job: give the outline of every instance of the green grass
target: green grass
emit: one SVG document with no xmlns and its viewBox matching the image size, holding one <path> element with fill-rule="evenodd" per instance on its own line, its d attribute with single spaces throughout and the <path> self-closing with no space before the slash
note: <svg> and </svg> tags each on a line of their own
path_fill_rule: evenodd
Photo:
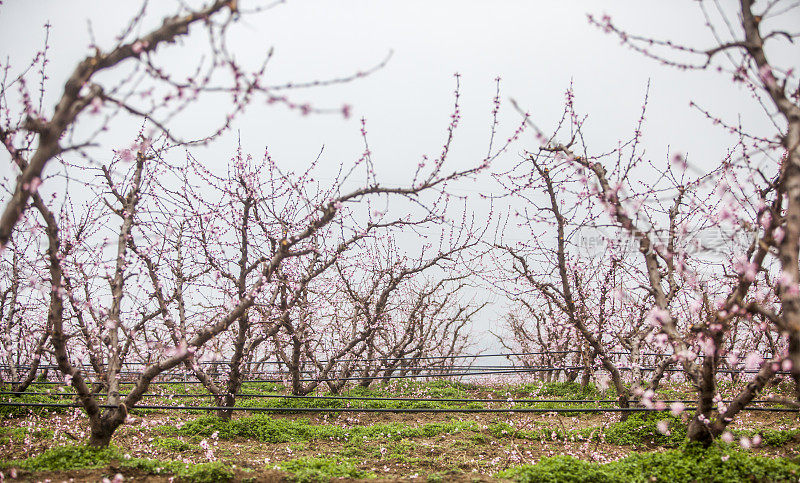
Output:
<svg viewBox="0 0 800 483">
<path fill-rule="evenodd" d="M 626 420 L 611 424 L 605 431 L 605 441 L 609 444 L 638 446 L 644 444 L 675 448 L 683 444 L 686 440 L 687 424 L 669 413 L 661 412 L 659 413 L 633 413 Z M 662 434 L 657 427 L 659 421 L 666 421 L 668 425 L 668 430 L 666 434 Z"/>
<path fill-rule="evenodd" d="M 525 465 L 500 472 L 497 476 L 520 482 L 589 482 L 594 483 L 617 482 L 709 482 L 760 481 L 765 482 L 796 481 L 800 475 L 800 464 L 789 458 L 772 459 L 753 455 L 745 452 L 715 447 L 704 449 L 694 446 L 688 446 L 682 450 L 671 450 L 661 453 L 651 453 L 633 454 L 621 460 L 605 464 L 591 463 L 567 456 L 559 456 L 543 459 L 535 465 Z"/>
<path fill-rule="evenodd" d="M 376 383 L 367 388 L 352 386 L 336 395 L 326 392 L 315 393 L 322 396 L 369 397 L 381 398 L 394 397 L 417 399 L 404 401 L 378 400 L 307 399 L 287 397 L 264 398 L 260 397 L 238 397 L 235 406 L 245 408 L 249 407 L 322 408 L 328 409 L 349 408 L 380 409 L 448 409 L 463 408 L 474 409 L 507 406 L 507 400 L 536 399 L 560 399 L 593 400 L 615 398 L 610 391 L 602 392 L 593 383 L 584 387 L 574 382 L 532 383 L 495 387 L 445 380 L 420 381 L 398 380 L 388 384 Z M 215 405 L 213 398 L 198 384 L 177 385 L 153 384 L 149 392 L 160 395 L 142 400 L 142 405 Z M 513 403 L 518 408 L 551 409 L 569 407 L 580 409 L 617 406 L 616 402 L 596 403 L 592 402 L 580 403 Z M 259 395 L 282 396 L 287 388 L 277 383 L 245 383 L 240 392 Z M 71 398 L 57 398 L 45 396 L 25 396 L 8 400 L 24 402 L 51 402 L 59 403 L 72 402 Z M 0 407 L 0 415 L 5 414 L 10 418 L 28 415 L 32 408 L 18 408 Z M 163 414 L 163 410 L 132 408 L 131 415 Z M 34 408 L 34 412 L 41 414 L 66 411 L 60 408 Z M 490 398 L 497 399 L 494 403 L 468 402 L 472 398 L 487 397 L 487 391 Z M 430 401 L 425 400 L 430 398 L 463 399 L 467 402 Z M 207 411 L 186 409 L 178 411 L 182 414 L 203 414 Z M 171 398 L 170 394 L 185 393 L 197 395 L 185 398 Z M 122 389 L 123 393 L 131 388 L 126 382 Z M 575 416 L 581 413 L 563 413 L 567 416 Z"/>
<path fill-rule="evenodd" d="M 119 449 L 115 447 L 111 447 L 99 449 L 86 446 L 63 446 L 52 448 L 37 456 L 22 460 L 8 461 L 0 461 L 0 469 L 15 467 L 31 472 L 50 471 L 64 471 L 80 469 L 89 469 L 106 467 L 114 460 L 120 468 L 136 469 L 154 475 L 174 475 L 185 481 L 208 483 L 228 481 L 234 477 L 233 471 L 221 462 L 215 462 L 196 464 L 188 464 L 178 461 L 161 461 L 137 458 L 126 459 Z"/>
<path fill-rule="evenodd" d="M 63 413 L 72 409 L 65 407 L 40 407 L 0 406 L 0 417 L 5 418 L 16 418 L 29 416 L 30 414 L 43 415 L 51 413 Z M 14 403 L 39 404 L 43 403 L 50 404 L 67 404 L 75 402 L 72 398 L 62 397 L 55 397 L 44 395 L 37 395 L 23 394 L 18 396 L 0 396 L 0 401 L 7 403 Z"/>
<path fill-rule="evenodd" d="M 228 466 L 221 462 L 212 462 L 196 464 L 188 464 L 177 461 L 172 461 L 166 462 L 154 460 L 142 459 L 133 459 L 123 463 L 122 467 L 137 469 L 151 474 L 160 475 L 167 475 L 171 474 L 176 476 L 182 480 L 199 483 L 208 483 L 225 482 L 229 481 L 234 477 L 234 473 Z"/>
<path fill-rule="evenodd" d="M 297 408 L 333 408 L 402 409 L 484 408 L 484 403 L 472 402 L 426 401 L 402 400 L 358 400 L 336 399 L 304 399 L 288 398 L 239 398 L 236 404 L 245 407 L 256 407 L 263 406 Z M 321 396 L 333 396 L 371 398 L 414 398 L 427 399 L 432 398 L 469 399 L 473 396 L 466 390 L 473 389 L 471 385 L 461 383 L 445 381 L 436 381 L 429 383 L 409 383 L 397 385 L 387 386 L 377 384 L 367 388 L 356 386 L 336 395 L 329 393 L 320 393 Z"/>
<path fill-rule="evenodd" d="M 32 430 L 20 427 L 0 427 L 0 444 L 20 443 L 24 441 L 27 435 L 37 440 L 42 439 L 48 439 L 53 437 L 53 431 L 49 429 L 40 429 Z"/>
<path fill-rule="evenodd" d="M 261 414 L 224 421 L 214 416 L 204 416 L 193 420 L 178 428 L 171 426 L 162 426 L 157 429 L 162 435 L 209 436 L 216 432 L 219 438 L 225 440 L 244 438 L 270 443 L 300 442 L 316 440 L 354 441 L 375 440 L 399 441 L 411 438 L 431 437 L 446 434 L 468 432 L 467 438 L 476 443 L 487 442 L 484 432 L 476 421 L 463 421 L 455 420 L 413 426 L 397 422 L 345 428 L 337 425 L 313 424 L 306 419 L 284 419 Z M 611 444 L 637 446 L 645 444 L 669 447 L 677 447 L 684 443 L 686 435 L 685 424 L 667 413 L 634 414 L 625 421 L 613 423 L 604 428 L 599 426 L 576 429 L 565 429 L 559 426 L 548 425 L 523 429 L 519 429 L 505 422 L 496 422 L 489 424 L 486 432 L 495 438 L 520 438 L 534 441 L 549 440 L 572 441 L 605 441 Z M 669 434 L 663 434 L 656 428 L 660 420 L 668 421 Z"/>
<path fill-rule="evenodd" d="M 284 386 L 278 383 L 262 382 L 244 382 L 241 388 L 241 392 L 252 393 L 260 393 L 265 394 L 276 393 L 280 393 L 286 390 Z M 202 390 L 205 392 L 205 389 Z"/>
<path fill-rule="evenodd" d="M 152 445 L 171 452 L 178 453 L 189 451 L 196 451 L 201 449 L 200 446 L 182 441 L 176 438 L 170 437 L 163 438 L 161 437 L 156 437 L 151 443 Z"/>
<path fill-rule="evenodd" d="M 532 382 L 507 386 L 502 386 L 495 388 L 491 391 L 499 398 L 513 397 L 515 399 L 533 399 L 538 398 L 561 399 L 587 399 L 592 400 L 601 399 L 616 398 L 612 390 L 600 391 L 592 382 L 583 388 L 580 383 L 574 382 Z"/>
<path fill-rule="evenodd" d="M 486 387 L 455 381 L 438 380 L 425 382 L 402 380 L 387 385 L 374 384 L 368 388 L 354 386 L 336 395 L 324 392 L 317 395 L 326 396 L 421 399 L 403 401 L 375 400 L 318 399 L 280 398 L 238 398 L 237 405 L 243 407 L 327 408 L 406 409 L 420 409 L 485 408 L 488 404 L 481 402 L 469 402 L 468 400 L 479 397 L 475 393 L 479 391 L 486 391 Z M 582 388 L 579 383 L 532 383 L 523 385 L 489 389 L 489 393 L 498 400 L 495 404 L 506 404 L 507 399 L 533 399 L 537 398 L 566 399 L 605 399 L 611 396 L 601 392 L 592 384 Z M 566 406 L 578 408 L 616 407 L 616 402 L 599 404 L 593 403 L 515 403 L 515 407 L 546 409 L 561 408 Z M 467 402 L 449 401 L 428 401 L 424 399 L 465 399 Z M 268 390 L 259 392 L 250 390 L 262 394 L 279 394 Z"/>
<path fill-rule="evenodd" d="M 488 432 L 496 438 L 518 438 L 536 441 L 548 440 L 567 441 L 604 441 L 608 443 L 623 446 L 655 445 L 673 448 L 682 445 L 686 438 L 686 427 L 683 422 L 667 413 L 658 413 L 640 414 L 633 414 L 625 421 L 611 423 L 605 427 L 597 426 L 578 429 L 566 429 L 560 426 L 545 425 L 531 428 L 519 429 L 506 422 L 496 422 L 488 425 Z M 657 428 L 657 423 L 662 420 L 667 420 L 669 434 L 662 434 Z"/>
<path fill-rule="evenodd" d="M 326 482 L 334 478 L 363 478 L 374 477 L 374 475 L 365 471 L 358 469 L 352 460 L 344 459 L 304 457 L 280 463 L 277 466 L 278 469 L 289 472 L 292 476 L 289 480 L 300 483 L 313 482 Z"/>
<path fill-rule="evenodd" d="M 761 436 L 761 446 L 781 447 L 792 441 L 800 439 L 800 429 L 781 430 L 767 429 L 760 429 L 758 430 L 734 430 L 732 432 L 736 438 L 745 437 L 751 438 L 757 434 Z"/>
<path fill-rule="evenodd" d="M 123 456 L 117 448 L 112 447 L 97 449 L 86 446 L 73 446 L 69 445 L 50 449 L 37 456 L 17 461 L 8 461 L 0 463 L 0 467 L 7 467 L 16 466 L 29 471 L 51 471 L 95 468 L 104 467 L 113 459 L 119 459 Z"/>
<path fill-rule="evenodd" d="M 208 436 L 217 431 L 219 439 L 229 440 L 239 437 L 271 443 L 293 442 L 315 440 L 336 440 L 343 441 L 380 439 L 398 441 L 402 439 L 417 437 L 428 437 L 446 433 L 454 433 L 466 431 L 480 432 L 478 423 L 473 421 L 453 421 L 441 423 L 430 423 L 415 427 L 402 423 L 390 423 L 346 428 L 336 425 L 312 424 L 306 419 L 298 419 L 294 420 L 271 417 L 267 415 L 255 415 L 224 421 L 214 416 L 204 416 L 189 422 L 179 429 L 164 425 L 158 429 L 163 434 L 175 434 L 187 436 L 198 435 Z"/>
<path fill-rule="evenodd" d="M 554 398 L 571 399 L 601 399 L 606 397 L 595 385 L 591 383 L 584 387 L 580 384 L 575 382 L 554 382 L 550 383 L 543 383 L 538 396 Z"/>
</svg>

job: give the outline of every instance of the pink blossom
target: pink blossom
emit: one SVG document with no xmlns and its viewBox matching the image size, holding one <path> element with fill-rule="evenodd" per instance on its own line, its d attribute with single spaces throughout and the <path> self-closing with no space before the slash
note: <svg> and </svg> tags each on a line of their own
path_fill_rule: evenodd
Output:
<svg viewBox="0 0 800 483">
<path fill-rule="evenodd" d="M 137 40 L 131 47 L 132 51 L 136 54 L 141 54 L 149 45 L 149 41 Z"/>
<path fill-rule="evenodd" d="M 667 335 L 668 334 L 660 333 L 653 338 L 654 343 L 659 346 L 661 347 L 665 347 L 668 342 L 669 339 Z"/>
<path fill-rule="evenodd" d="M 132 162 L 135 158 L 134 154 L 132 150 L 127 148 L 118 152 L 121 161 L 126 162 Z"/>
<path fill-rule="evenodd" d="M 652 309 L 648 315 L 648 319 L 653 327 L 661 327 L 670 319 L 670 315 L 668 311 L 656 306 Z"/>
<path fill-rule="evenodd" d="M 706 338 L 699 343 L 702 345 L 703 351 L 705 356 L 712 356 L 715 352 L 716 346 L 713 340 L 709 338 Z"/>
<path fill-rule="evenodd" d="M 800 291 L 797 284 L 794 279 L 794 276 L 790 273 L 786 271 L 782 271 L 778 278 L 778 285 L 786 295 L 793 296 L 797 295 Z"/>
<path fill-rule="evenodd" d="M 745 368 L 749 370 L 753 370 L 759 367 L 763 361 L 762 357 L 756 352 L 752 352 L 748 354 L 745 360 Z"/>
<path fill-rule="evenodd" d="M 754 262 L 747 264 L 747 265 L 743 274 L 744 278 L 748 281 L 753 282 L 756 277 L 758 269 L 758 265 Z"/>
<path fill-rule="evenodd" d="M 676 153 L 673 157 L 672 160 L 673 164 L 679 169 L 684 171 L 688 168 L 688 164 L 685 157 L 680 153 Z"/>
<path fill-rule="evenodd" d="M 29 187 L 30 194 L 31 193 L 36 193 L 41 185 L 42 181 L 40 177 L 33 177 L 31 181 Z"/>
<path fill-rule="evenodd" d="M 769 64 L 765 64 L 759 68 L 759 78 L 768 86 L 774 85 L 776 81 L 771 68 Z"/>
<path fill-rule="evenodd" d="M 678 401 L 677 401 L 670 404 L 670 410 L 673 415 L 677 417 L 678 416 L 685 410 L 685 406 L 682 402 Z"/>
<path fill-rule="evenodd" d="M 731 221 L 735 220 L 735 215 L 727 206 L 723 206 L 720 210 L 718 214 L 718 218 L 720 222 Z"/>
<path fill-rule="evenodd" d="M 103 104 L 103 100 L 99 96 L 95 96 L 90 103 L 90 106 L 89 113 L 95 115 L 100 113 Z"/>
<path fill-rule="evenodd" d="M 765 211 L 761 216 L 759 220 L 761 225 L 764 229 L 768 229 L 771 224 L 772 220 L 772 215 L 769 211 Z"/>
<path fill-rule="evenodd" d="M 172 348 L 165 351 L 165 355 L 169 357 L 182 357 L 186 356 L 189 352 L 186 341 L 181 341 L 178 346 Z"/>
</svg>

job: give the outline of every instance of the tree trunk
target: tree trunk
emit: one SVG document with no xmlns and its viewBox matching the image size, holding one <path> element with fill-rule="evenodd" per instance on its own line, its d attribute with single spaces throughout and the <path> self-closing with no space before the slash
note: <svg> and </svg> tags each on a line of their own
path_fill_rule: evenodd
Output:
<svg viewBox="0 0 800 483">
<path fill-rule="evenodd" d="M 706 352 L 701 368 L 701 378 L 698 385 L 698 397 L 697 410 L 694 417 L 690 423 L 687 432 L 687 436 L 690 441 L 702 443 L 706 448 L 710 445 L 716 435 L 712 433 L 709 426 L 714 404 L 714 397 L 717 391 L 716 380 L 717 372 L 719 361 L 719 348 L 722 343 L 722 337 L 720 333 L 715 333 L 713 341 L 713 352 Z"/>
<path fill-rule="evenodd" d="M 88 443 L 90 447 L 99 448 L 104 448 L 109 446 L 113 433 L 116 428 L 112 428 L 108 426 L 100 424 L 96 425 L 92 423 L 90 439 Z"/>
<path fill-rule="evenodd" d="M 620 413 L 620 421 L 625 421 L 630 417 L 630 412 L 624 410 L 630 408 L 630 402 L 627 393 L 624 393 L 619 396 L 618 400 L 619 404 L 619 407 L 623 409 Z"/>
<path fill-rule="evenodd" d="M 584 368 L 583 373 L 580 384 L 582 389 L 586 389 L 588 386 L 590 382 L 591 378 L 591 374 L 588 368 Z"/>
<path fill-rule="evenodd" d="M 217 412 L 217 416 L 220 420 L 225 421 L 230 421 L 232 416 L 233 410 L 228 408 L 224 409 L 218 409 Z"/>
<path fill-rule="evenodd" d="M 713 443 L 714 437 L 706 424 L 700 419 L 705 417 L 701 413 L 697 413 L 690 422 L 687 431 L 687 436 L 690 441 L 700 443 L 705 447 L 708 447 Z"/>
<path fill-rule="evenodd" d="M 580 372 L 579 370 L 575 370 L 571 371 L 565 371 L 565 382 L 569 383 L 573 383 L 577 378 Z M 582 388 L 585 388 L 586 386 L 582 384 Z"/>
<path fill-rule="evenodd" d="M 91 430 L 89 442 L 89 447 L 100 448 L 104 448 L 109 446 L 113 434 L 118 427 L 124 422 L 127 417 L 127 409 L 125 404 L 121 404 L 118 408 L 107 410 L 97 417 L 90 418 L 90 428 Z"/>
</svg>

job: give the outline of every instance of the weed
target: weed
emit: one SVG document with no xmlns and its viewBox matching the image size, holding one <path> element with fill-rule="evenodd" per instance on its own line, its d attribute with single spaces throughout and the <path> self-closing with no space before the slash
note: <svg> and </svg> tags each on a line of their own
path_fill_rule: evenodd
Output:
<svg viewBox="0 0 800 483">
<path fill-rule="evenodd" d="M 627 420 L 614 423 L 610 425 L 605 432 L 605 440 L 609 443 L 619 445 L 633 445 L 650 444 L 673 448 L 680 446 L 686 440 L 686 424 L 676 417 L 668 413 L 634 413 L 629 416 Z M 667 433 L 660 432 L 658 428 L 659 421 L 667 421 Z"/>
<path fill-rule="evenodd" d="M 241 391 L 247 393 L 258 393 L 263 394 L 280 393 L 284 391 L 285 387 L 281 384 L 277 383 L 265 382 L 245 382 L 242 386 Z"/>
<path fill-rule="evenodd" d="M 746 437 L 751 438 L 757 434 L 761 437 L 761 446 L 781 447 L 790 442 L 800 438 L 800 429 L 783 430 L 765 429 L 761 429 L 759 430 L 736 430 L 732 432 L 737 438 Z"/>
<path fill-rule="evenodd" d="M 575 382 L 554 382 L 550 383 L 544 383 L 541 388 L 539 395 L 541 396 L 565 398 L 566 399 L 597 399 L 604 396 L 601 392 L 594 384 L 589 384 L 585 386 Z"/>
<path fill-rule="evenodd" d="M 577 459 L 570 456 L 555 456 L 548 458 L 544 458 L 534 465 L 527 465 L 507 470 L 498 474 L 499 477 L 510 479 L 525 483 L 532 482 L 550 483 L 563 482 L 604 482 L 611 481 L 604 467 Z"/>
<path fill-rule="evenodd" d="M 30 406 L 0 406 L 0 417 L 9 418 L 14 418 L 25 417 L 31 414 L 44 415 L 52 413 L 63 413 L 70 409 L 69 407 L 46 406 L 42 407 Z M 14 396 L 4 396 L 0 397 L 0 401 L 8 403 L 41 404 L 67 404 L 73 401 L 69 399 L 44 395 L 36 395 L 22 394 Z"/>
<path fill-rule="evenodd" d="M 210 435 L 216 431 L 220 439 L 228 440 L 238 437 L 248 438 L 270 443 L 294 442 L 325 439 L 346 441 L 384 439 L 396 441 L 408 438 L 428 436 L 465 431 L 479 431 L 477 422 L 454 420 L 446 423 L 431 423 L 415 427 L 402 423 L 391 423 L 347 428 L 331 425 L 313 425 L 306 419 L 293 420 L 272 418 L 266 415 L 256 415 L 225 421 L 210 415 L 198 418 L 177 429 L 177 434 L 186 435 Z M 161 431 L 169 431 L 169 427 L 160 427 Z M 175 429 L 171 428 L 172 434 L 176 433 Z"/>
<path fill-rule="evenodd" d="M 292 480 L 299 483 L 328 481 L 334 478 L 362 478 L 374 476 L 365 471 L 359 469 L 349 460 L 339 460 L 331 458 L 324 458 L 304 457 L 281 463 L 277 467 L 292 474 Z"/>
<path fill-rule="evenodd" d="M 165 437 L 167 438 L 157 437 L 152 442 L 153 445 L 168 451 L 177 453 L 194 450 L 199 450 L 200 447 L 172 437 Z"/>
<path fill-rule="evenodd" d="M 37 429 L 33 430 L 17 427 L 0 427 L 0 444 L 20 443 L 25 440 L 26 436 L 30 436 L 34 439 L 49 439 L 53 437 L 53 431 L 49 429 Z"/>
<path fill-rule="evenodd" d="M 50 449 L 39 455 L 17 462 L 4 462 L 2 466 L 18 466 L 28 471 L 47 471 L 66 470 L 104 467 L 110 460 L 121 458 L 121 453 L 116 447 L 100 448 L 93 448 L 86 446 L 77 446 L 69 445 Z"/>
<path fill-rule="evenodd" d="M 485 444 L 489 441 L 488 440 L 483 434 L 475 434 L 471 436 L 470 435 L 470 440 L 476 444 Z"/>
<path fill-rule="evenodd" d="M 182 480 L 200 483 L 213 483 L 230 481 L 234 475 L 233 471 L 224 464 L 220 462 L 214 462 L 195 464 L 188 464 L 178 461 L 161 461 L 137 458 L 126 461 L 120 465 L 124 468 L 128 468 L 137 469 L 151 474 L 160 475 L 167 475 L 171 474 L 177 476 Z"/>
<path fill-rule="evenodd" d="M 671 450 L 661 453 L 651 453 L 633 454 L 623 459 L 605 464 L 590 463 L 567 456 L 559 456 L 543 459 L 535 465 L 527 465 L 502 471 L 496 476 L 522 482 L 591 482 L 595 483 L 625 481 L 672 482 L 785 481 L 796 481 L 800 470 L 800 464 L 788 458 L 773 459 L 757 456 L 744 452 L 716 447 L 705 449 L 690 444 L 681 450 Z"/>
<path fill-rule="evenodd" d="M 488 426 L 488 433 L 497 438 L 518 438 L 532 440 L 569 441 L 599 441 L 602 435 L 606 442 L 620 446 L 656 445 L 673 448 L 682 445 L 686 438 L 686 425 L 679 418 L 663 413 L 650 413 L 648 414 L 633 414 L 626 421 L 616 422 L 609 425 L 604 429 L 600 427 L 590 427 L 579 429 L 567 429 L 562 427 L 542 426 L 529 429 L 518 429 L 506 422 L 493 423 Z M 663 420 L 667 421 L 667 434 L 662 434 L 658 428 L 658 423 Z M 473 436 L 473 441 L 480 441 L 479 436 Z"/>
<path fill-rule="evenodd" d="M 86 446 L 70 446 L 52 448 L 37 456 L 18 461 L 10 461 L 0 462 L 0 469 L 18 467 L 29 472 L 50 471 L 61 471 L 79 469 L 101 468 L 107 466 L 113 461 L 117 461 L 121 468 L 137 469 L 155 475 L 174 475 L 183 480 L 201 483 L 210 483 L 228 481 L 233 478 L 234 474 L 227 466 L 219 462 L 196 464 L 188 464 L 178 461 L 161 461 L 135 458 L 127 459 L 118 448 L 112 446 L 107 448 L 93 448 Z"/>
</svg>

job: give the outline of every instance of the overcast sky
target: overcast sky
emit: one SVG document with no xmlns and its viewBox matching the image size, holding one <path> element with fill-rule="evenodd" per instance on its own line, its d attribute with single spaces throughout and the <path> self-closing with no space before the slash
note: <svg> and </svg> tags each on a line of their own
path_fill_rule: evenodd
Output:
<svg viewBox="0 0 800 483">
<path fill-rule="evenodd" d="M 691 100 L 733 122 L 740 113 L 745 124 L 758 132 L 772 133 L 760 108 L 726 76 L 710 72 L 684 72 L 665 67 L 620 45 L 618 40 L 587 23 L 587 14 L 609 14 L 615 23 L 632 32 L 681 41 L 700 48 L 714 46 L 695 1 L 663 0 L 553 0 L 290 0 L 262 14 L 244 17 L 231 31 L 231 47 L 241 62 L 255 67 L 271 46 L 276 50 L 267 77 L 273 83 L 333 78 L 367 69 L 394 52 L 387 66 L 369 77 L 345 85 L 291 92 L 290 97 L 320 107 L 354 106 L 350 121 L 338 115 L 304 116 L 280 106 L 253 105 L 236 123 L 247 151 L 259 156 L 267 145 L 280 164 L 300 167 L 314 159 L 324 144 L 326 165 L 353 162 L 362 150 L 358 118 L 366 117 L 373 157 L 380 177 L 397 183 L 413 171 L 423 154 L 438 154 L 453 105 L 454 73 L 461 73 L 463 122 L 457 134 L 451 159 L 453 168 L 471 166 L 485 155 L 495 78 L 500 75 L 505 113 L 501 118 L 501 133 L 513 132 L 520 118 L 507 101 L 514 97 L 542 129 L 550 129 L 561 114 L 565 89 L 573 82 L 578 109 L 589 116 L 586 128 L 591 150 L 604 151 L 632 135 L 649 79 L 651 86 L 644 141 L 650 158 L 667 162 L 669 150 L 690 154 L 690 160 L 699 167 L 716 165 L 733 140 L 688 105 Z M 7 0 L 0 7 L 0 55 L 19 70 L 43 44 L 45 21 L 52 23 L 47 106 L 51 107 L 67 75 L 89 50 L 88 19 L 101 48 L 111 46 L 115 35 L 138 8 L 139 1 Z M 161 52 L 177 68 L 187 68 L 201 56 L 193 37 Z M 229 136 L 199 152 L 210 166 L 224 167 L 233 152 L 233 137 Z M 176 2 L 153 0 L 145 27 L 158 24 L 163 16 L 176 11 Z M 515 146 L 503 162 L 511 162 L 525 149 L 537 146 L 531 135 Z M 177 129 L 189 136 L 200 121 L 196 113 L 180 122 Z M 129 133 L 114 133 L 105 149 L 130 143 Z M 7 177 L 11 171 L 6 153 L 0 153 L 0 173 Z M 797 9 L 782 21 L 796 29 L 800 22 Z M 209 119 L 225 107 L 204 104 Z M 785 57 L 800 58 L 798 49 L 778 53 Z M 729 7 L 739 3 L 725 0 L 720 3 Z M 476 191 L 488 189 L 488 185 L 473 186 Z M 245 9 L 252 0 L 240 0 Z"/>
<path fill-rule="evenodd" d="M 590 115 L 587 131 L 596 150 L 600 151 L 631 135 L 649 79 L 652 85 L 645 140 L 653 157 L 664 156 L 667 146 L 715 161 L 728 141 L 688 104 L 691 99 L 728 118 L 742 112 L 747 123 L 763 118 L 743 93 L 720 74 L 700 72 L 681 72 L 658 64 L 620 46 L 619 41 L 587 23 L 587 14 L 607 15 L 632 32 L 679 40 L 697 46 L 713 46 L 710 34 L 704 30 L 697 2 L 632 0 L 598 1 L 544 1 L 290 0 L 262 14 L 244 18 L 231 32 L 232 50 L 244 64 L 257 65 L 270 47 L 276 48 L 268 79 L 275 83 L 333 78 L 371 67 L 393 52 L 389 65 L 372 76 L 343 86 L 293 92 L 292 97 L 324 108 L 352 104 L 355 116 L 347 123 L 338 116 L 303 117 L 282 107 L 255 106 L 237 124 L 250 151 L 261 152 L 266 144 L 279 160 L 289 163 L 313 157 L 324 143 L 332 160 L 361 151 L 357 118 L 366 117 L 376 162 L 388 171 L 405 164 L 412 166 L 423 153 L 435 153 L 443 137 L 452 103 L 453 73 L 462 73 L 464 120 L 457 141 L 458 152 L 466 163 L 484 153 L 495 76 L 501 76 L 504 101 L 513 96 L 543 129 L 549 127 L 561 112 L 564 91 L 572 80 L 579 109 Z M 111 46 L 115 35 L 139 6 L 139 2 L 10 0 L 0 7 L 0 53 L 16 66 L 23 66 L 43 43 L 45 21 L 52 23 L 49 80 L 51 105 L 68 72 L 89 50 L 88 19 L 100 46 Z M 203 54 L 192 45 L 203 44 L 201 31 L 198 36 L 161 52 L 188 66 Z M 152 2 L 146 27 L 157 24 L 163 16 L 175 11 L 174 1 Z M 508 106 L 503 128 L 512 131 L 518 117 Z"/>
</svg>

